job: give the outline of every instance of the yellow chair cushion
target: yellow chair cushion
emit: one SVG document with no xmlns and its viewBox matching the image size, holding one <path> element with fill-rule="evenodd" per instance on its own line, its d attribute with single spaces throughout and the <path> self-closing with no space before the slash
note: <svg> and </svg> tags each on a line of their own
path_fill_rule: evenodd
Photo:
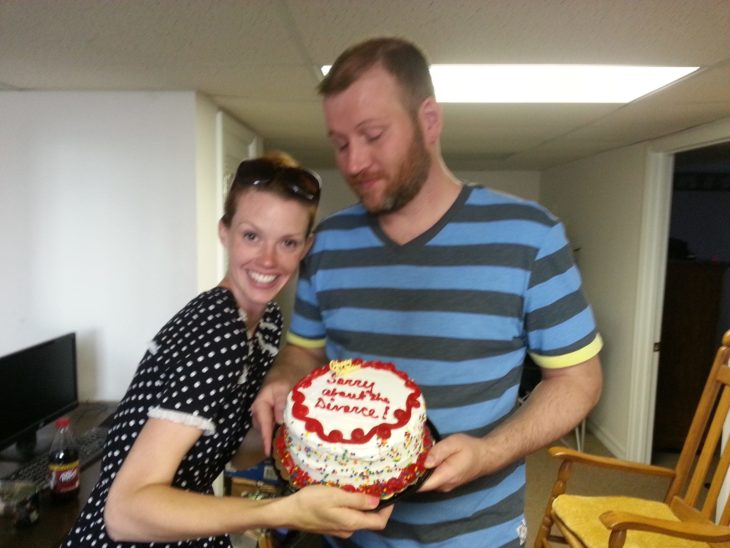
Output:
<svg viewBox="0 0 730 548">
<path fill-rule="evenodd" d="M 552 504 L 553 514 L 578 538 L 588 547 L 604 547 L 608 545 L 610 531 L 599 519 L 600 515 L 610 510 L 629 512 L 666 520 L 679 521 L 667 505 L 661 502 L 619 496 L 609 497 L 594 497 L 563 494 L 557 497 Z M 627 531 L 625 548 L 708 548 L 707 543 L 641 531 Z"/>
</svg>

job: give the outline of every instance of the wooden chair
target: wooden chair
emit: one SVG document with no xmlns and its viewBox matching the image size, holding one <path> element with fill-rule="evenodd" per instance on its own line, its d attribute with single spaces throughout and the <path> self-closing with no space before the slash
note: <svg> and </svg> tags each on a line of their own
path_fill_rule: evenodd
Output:
<svg viewBox="0 0 730 548">
<path fill-rule="evenodd" d="M 551 447 L 548 453 L 562 461 L 535 542 L 535 548 L 548 548 L 555 542 L 575 547 L 662 547 L 730 547 L 730 503 L 721 500 L 722 513 L 716 524 L 715 513 L 721 488 L 730 464 L 730 443 L 720 449 L 723 428 L 730 406 L 730 330 L 725 333 L 697 407 L 675 469 L 586 454 L 567 448 Z M 663 501 L 626 497 L 583 497 L 566 493 L 567 483 L 575 465 L 596 466 L 624 473 L 644 474 L 669 480 L 669 485 Z"/>
</svg>

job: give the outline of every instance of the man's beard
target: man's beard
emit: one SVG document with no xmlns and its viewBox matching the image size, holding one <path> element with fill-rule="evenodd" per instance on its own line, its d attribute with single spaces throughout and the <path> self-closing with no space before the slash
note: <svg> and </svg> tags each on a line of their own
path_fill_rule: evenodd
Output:
<svg viewBox="0 0 730 548">
<path fill-rule="evenodd" d="M 370 214 L 392 213 L 401 209 L 406 205 L 419 193 L 427 178 L 431 165 L 431 158 L 423 142 L 423 136 L 419 126 L 414 122 L 414 135 L 404 160 L 394 177 L 388 179 L 392 186 L 387 188 L 383 200 L 377 204 L 363 204 Z"/>
</svg>

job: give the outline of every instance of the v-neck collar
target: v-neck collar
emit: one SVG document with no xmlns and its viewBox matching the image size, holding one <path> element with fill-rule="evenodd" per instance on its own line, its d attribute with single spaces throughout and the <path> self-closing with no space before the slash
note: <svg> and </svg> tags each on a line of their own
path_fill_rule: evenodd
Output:
<svg viewBox="0 0 730 548">
<path fill-rule="evenodd" d="M 388 247 L 394 250 L 406 250 L 423 247 L 437 234 L 447 225 L 454 216 L 463 206 L 466 202 L 473 188 L 473 185 L 463 184 L 456 199 L 440 219 L 424 232 L 413 239 L 403 244 L 399 244 L 390 238 L 381 227 L 376 216 L 367 214 L 368 222 L 375 235 Z"/>
</svg>

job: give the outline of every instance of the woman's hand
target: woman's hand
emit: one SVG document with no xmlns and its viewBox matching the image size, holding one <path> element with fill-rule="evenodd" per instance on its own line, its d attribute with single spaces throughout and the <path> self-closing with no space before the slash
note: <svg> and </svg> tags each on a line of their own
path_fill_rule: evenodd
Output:
<svg viewBox="0 0 730 548">
<path fill-rule="evenodd" d="M 361 493 L 354 493 L 331 487 L 316 485 L 305 488 L 290 496 L 278 499 L 276 503 L 281 510 L 277 509 L 284 527 L 307 532 L 313 532 L 346 538 L 359 529 L 380 530 L 384 528 L 393 510 L 392 504 L 380 510 L 374 511 L 380 502 L 379 498 Z"/>
</svg>

